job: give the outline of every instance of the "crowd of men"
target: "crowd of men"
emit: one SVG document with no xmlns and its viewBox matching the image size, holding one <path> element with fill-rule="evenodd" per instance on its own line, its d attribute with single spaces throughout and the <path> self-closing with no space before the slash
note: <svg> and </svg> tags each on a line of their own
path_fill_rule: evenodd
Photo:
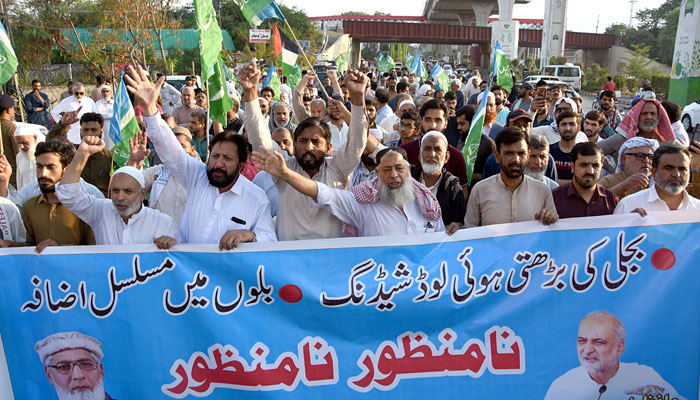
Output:
<svg viewBox="0 0 700 400">
<path fill-rule="evenodd" d="M 472 227 L 535 220 L 551 225 L 559 219 L 635 212 L 644 217 L 648 212 L 700 209 L 700 146 L 679 122 L 680 106 L 668 101 L 658 102 L 653 95 L 639 97 L 624 116 L 616 109 L 616 91 L 602 90 L 599 101 L 601 111 L 583 112 L 581 97 L 566 98 L 562 87 L 543 81 L 516 85 L 511 91 L 494 83 L 486 94 L 487 83 L 476 70 L 467 77 L 452 76 L 449 88 L 437 87 L 430 79 L 423 81 L 403 67 L 384 74 L 367 66 L 341 74 L 330 69 L 321 83 L 310 70 L 293 89 L 283 78 L 280 93 L 261 85 L 263 73 L 254 62 L 239 69 L 237 86 L 229 82 L 233 103 L 225 125 L 209 119 L 207 94 L 192 76 L 177 90 L 160 73 L 153 79 L 140 67 L 128 67 L 125 78 L 141 131 L 131 140 L 128 164 L 115 168 L 109 131 L 114 106 L 113 87 L 100 76 L 90 94 L 83 83 L 71 82 L 62 100 L 53 106 L 36 79 L 24 100 L 29 123 L 16 122 L 14 99 L 0 95 L 1 150 L 0 161 L 0 247 L 35 246 L 37 252 L 54 245 L 154 244 L 163 250 L 177 243 L 212 243 L 229 250 L 244 242 L 411 234 L 443 231 L 449 234 Z M 478 108 L 484 102 L 485 115 L 471 178 L 462 151 Z"/>
</svg>

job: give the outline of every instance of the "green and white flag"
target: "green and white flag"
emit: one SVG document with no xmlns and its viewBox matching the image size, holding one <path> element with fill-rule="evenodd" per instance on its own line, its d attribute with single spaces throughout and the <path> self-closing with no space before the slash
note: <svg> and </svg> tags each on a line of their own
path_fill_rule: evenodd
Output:
<svg viewBox="0 0 700 400">
<path fill-rule="evenodd" d="M 123 77 L 125 72 L 121 72 L 120 83 L 115 92 L 113 111 L 113 116 L 111 120 L 108 134 L 115 145 L 111 148 L 113 159 L 113 168 L 116 169 L 126 165 L 130 155 L 129 139 L 133 138 L 140 128 L 136 119 L 133 107 L 127 91 Z M 148 158 L 144 162 L 144 167 L 148 167 Z"/>
<path fill-rule="evenodd" d="M 279 95 L 281 90 L 279 78 L 277 71 L 273 64 L 271 64 L 267 72 L 266 78 L 263 83 L 263 88 L 268 87 L 272 89 L 274 93 L 274 100 L 279 102 Z"/>
<path fill-rule="evenodd" d="M 300 66 L 298 64 L 292 67 L 286 64 L 282 64 L 282 72 L 287 78 L 287 83 L 289 87 L 294 88 L 298 85 L 302 78 Z"/>
<path fill-rule="evenodd" d="M 199 41 L 201 64 L 201 69 L 204 81 L 208 81 L 213 66 L 217 61 L 222 48 L 223 39 L 221 30 L 216 19 L 215 11 L 210 0 L 194 0 L 195 17 Z"/>
<path fill-rule="evenodd" d="M 273 0 L 233 0 L 240 8 L 243 15 L 252 27 L 256 27 L 260 25 L 264 19 L 271 18 L 276 18 L 281 20 L 285 19 L 281 12 Z"/>
<path fill-rule="evenodd" d="M 4 26 L 0 22 L 0 84 L 6 83 L 14 74 L 18 65 L 18 60 L 12 46 Z"/>
<path fill-rule="evenodd" d="M 209 78 L 207 81 L 209 100 L 209 113 L 211 118 L 219 122 L 225 127 L 227 123 L 227 112 L 233 108 L 233 103 L 229 95 L 225 78 L 226 74 L 224 69 L 225 67 L 220 54 L 217 61 L 212 67 L 213 71 L 210 71 Z"/>
<path fill-rule="evenodd" d="M 497 83 L 508 91 L 510 91 L 513 85 L 513 80 L 511 72 L 509 63 L 507 57 L 502 48 L 499 42 L 497 40 L 496 44 L 494 60 L 494 69 L 497 74 Z"/>
<path fill-rule="evenodd" d="M 334 61 L 335 64 L 338 70 L 340 76 L 344 76 L 343 75 L 348 68 L 350 52 L 350 48 L 345 52 L 339 55 Z"/>
<path fill-rule="evenodd" d="M 379 61 L 378 70 L 383 73 L 392 71 L 390 70 L 394 68 L 395 68 L 395 63 L 392 57 L 388 54 L 384 56 L 383 57 L 380 51 L 379 55 L 380 57 Z"/>
<path fill-rule="evenodd" d="M 220 56 L 223 41 L 222 33 L 217 21 L 214 9 L 210 0 L 194 0 L 195 13 L 199 42 L 201 64 L 203 79 L 207 84 L 209 103 L 209 117 L 225 125 L 227 121 L 226 115 L 228 110 L 232 109 L 233 104 L 226 89 L 225 74 L 223 67 L 223 61 Z"/>
<path fill-rule="evenodd" d="M 448 76 L 443 69 L 439 64 L 440 63 L 435 63 L 430 75 L 434 81 L 437 85 L 436 90 L 441 90 L 445 92 L 449 91 L 450 87 L 449 85 L 450 81 Z"/>
</svg>

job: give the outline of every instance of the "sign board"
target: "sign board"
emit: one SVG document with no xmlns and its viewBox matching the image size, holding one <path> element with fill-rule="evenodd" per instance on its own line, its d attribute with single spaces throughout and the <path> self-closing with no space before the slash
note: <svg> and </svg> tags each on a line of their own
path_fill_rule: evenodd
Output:
<svg viewBox="0 0 700 400">
<path fill-rule="evenodd" d="M 269 43 L 271 39 L 271 30 L 267 29 L 249 29 L 249 42 L 254 43 Z"/>
<path fill-rule="evenodd" d="M 684 0 L 681 4 L 675 45 L 668 99 L 683 106 L 690 103 L 700 97 L 700 0 Z"/>
<path fill-rule="evenodd" d="M 495 50 L 497 40 L 501 45 L 503 51 L 509 60 L 518 58 L 519 26 L 519 21 L 494 21 L 492 24 L 492 29 L 491 48 Z"/>
</svg>

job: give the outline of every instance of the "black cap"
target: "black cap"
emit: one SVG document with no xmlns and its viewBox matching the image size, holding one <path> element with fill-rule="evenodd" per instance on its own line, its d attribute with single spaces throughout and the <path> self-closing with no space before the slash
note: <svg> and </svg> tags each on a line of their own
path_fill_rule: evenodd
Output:
<svg viewBox="0 0 700 400">
<path fill-rule="evenodd" d="M 525 110 L 521 109 L 517 109 L 512 111 L 507 115 L 507 119 L 508 123 L 512 123 L 514 121 L 518 119 L 525 118 L 532 122 L 532 118 Z"/>
<path fill-rule="evenodd" d="M 528 82 L 524 82 L 519 85 L 519 86 L 525 88 L 529 90 L 533 90 L 534 89 L 532 85 Z"/>
<path fill-rule="evenodd" d="M 15 104 L 14 100 L 11 96 L 7 95 L 0 95 L 0 107 L 1 109 L 5 109 L 14 108 Z"/>
</svg>

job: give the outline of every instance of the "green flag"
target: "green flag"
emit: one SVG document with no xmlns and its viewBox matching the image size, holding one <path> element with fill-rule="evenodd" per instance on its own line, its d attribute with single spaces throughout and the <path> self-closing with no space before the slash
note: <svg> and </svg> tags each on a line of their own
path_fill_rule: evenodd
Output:
<svg viewBox="0 0 700 400">
<path fill-rule="evenodd" d="M 213 73 L 213 67 L 219 58 L 222 47 L 223 40 L 221 31 L 217 21 L 214 9 L 210 0 L 194 0 L 195 16 L 199 41 L 202 77 L 204 81 L 208 81 L 210 74 Z"/>
<path fill-rule="evenodd" d="M 4 26 L 0 23 L 0 84 L 6 83 L 14 74 L 18 65 L 18 60 L 5 30 Z"/>
<path fill-rule="evenodd" d="M 233 108 L 232 100 L 230 99 L 226 84 L 224 66 L 221 56 L 219 56 L 213 67 L 213 73 L 211 73 L 207 82 L 208 86 L 209 108 L 210 117 L 225 126 L 227 123 L 227 112 Z"/>
<path fill-rule="evenodd" d="M 510 69 L 510 66 L 506 55 L 502 49 L 499 42 L 497 40 L 496 47 L 496 53 L 494 58 L 496 64 L 494 69 L 497 71 L 497 83 L 506 89 L 506 91 L 510 91 L 513 85 L 513 80 Z"/>
<path fill-rule="evenodd" d="M 442 67 L 437 63 L 436 63 L 433 68 L 430 75 L 437 84 L 436 90 L 441 90 L 445 92 L 449 91 L 450 87 L 449 85 L 450 81 L 448 75 L 444 71 Z"/>
<path fill-rule="evenodd" d="M 343 75 L 348 68 L 349 61 L 350 49 L 348 48 L 349 49 L 345 52 L 340 54 L 334 61 L 337 68 L 340 76 L 344 76 Z"/>
<path fill-rule="evenodd" d="M 282 70 L 283 74 L 288 78 L 287 84 L 292 88 L 296 88 L 296 87 L 302 79 L 301 70 L 298 64 L 292 67 L 286 64 L 282 64 Z"/>
<path fill-rule="evenodd" d="M 268 87 L 272 89 L 274 93 L 274 100 L 279 102 L 279 94 L 281 90 L 278 73 L 276 69 L 272 63 L 267 72 L 266 78 L 263 83 L 263 87 Z"/>
<path fill-rule="evenodd" d="M 243 15 L 252 27 L 257 27 L 265 18 L 270 17 L 265 13 L 261 13 L 267 8 L 274 1 L 270 0 L 234 0 L 234 3 L 238 5 Z M 276 5 L 274 7 L 276 10 Z"/>
<path fill-rule="evenodd" d="M 465 161 L 467 171 L 468 184 L 471 184 L 472 177 L 475 163 L 481 139 L 485 115 L 486 98 L 489 93 L 491 81 L 489 77 L 483 98 L 484 100 L 480 102 L 476 113 L 472 120 L 468 135 L 462 151 Z"/>
<path fill-rule="evenodd" d="M 395 68 L 395 63 L 390 54 L 387 54 L 380 59 L 378 69 L 382 73 L 391 71 L 391 69 Z"/>
<path fill-rule="evenodd" d="M 140 128 L 136 119 L 133 107 L 129 97 L 123 77 L 124 72 L 122 72 L 119 86 L 116 88 L 114 100 L 113 112 L 113 116 L 110 122 L 110 128 L 108 134 L 115 144 L 112 149 L 113 163 L 114 170 L 126 165 L 130 155 L 129 139 L 133 138 Z M 144 159 L 144 167 L 148 167 L 148 159 Z"/>
</svg>

